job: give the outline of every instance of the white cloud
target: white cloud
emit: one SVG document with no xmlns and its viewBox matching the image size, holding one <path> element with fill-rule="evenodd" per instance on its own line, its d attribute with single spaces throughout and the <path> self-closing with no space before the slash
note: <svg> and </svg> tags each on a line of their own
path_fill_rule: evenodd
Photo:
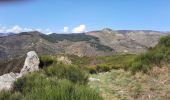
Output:
<svg viewBox="0 0 170 100">
<path fill-rule="evenodd" d="M 69 27 L 65 26 L 63 30 L 64 33 L 67 33 L 69 31 Z"/>
<path fill-rule="evenodd" d="M 0 33 L 5 33 L 6 29 L 6 27 L 0 25 Z"/>
<path fill-rule="evenodd" d="M 44 33 L 48 35 L 54 33 L 52 32 L 47 32 L 49 33 Z"/>
<path fill-rule="evenodd" d="M 73 28 L 72 31 L 74 33 L 80 33 L 85 32 L 86 28 L 86 25 L 80 25 L 80 26 Z"/>
<path fill-rule="evenodd" d="M 22 31 L 23 30 L 20 26 L 16 25 L 11 28 L 6 30 L 7 33 L 11 32 L 14 33 L 18 33 Z"/>
<path fill-rule="evenodd" d="M 41 28 L 38 28 L 34 30 L 37 31 L 42 32 L 42 29 Z"/>
<path fill-rule="evenodd" d="M 24 28 L 23 31 L 26 32 L 33 31 L 33 29 L 29 28 Z"/>
<path fill-rule="evenodd" d="M 45 28 L 45 34 L 48 34 L 46 35 L 53 33 L 51 30 L 52 29 L 47 28 L 46 30 Z"/>
</svg>

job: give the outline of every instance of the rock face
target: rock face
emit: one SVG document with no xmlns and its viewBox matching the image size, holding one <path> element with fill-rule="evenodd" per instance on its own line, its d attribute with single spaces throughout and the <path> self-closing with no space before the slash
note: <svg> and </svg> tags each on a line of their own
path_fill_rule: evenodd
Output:
<svg viewBox="0 0 170 100">
<path fill-rule="evenodd" d="M 17 78 L 18 75 L 19 77 L 19 74 L 17 74 L 10 72 L 12 73 L 5 74 L 1 76 L 0 77 L 0 91 L 3 90 L 7 90 L 11 89 L 14 82 Z"/>
<path fill-rule="evenodd" d="M 20 73 L 21 75 L 21 76 L 28 73 L 29 72 L 33 72 L 39 70 L 39 64 L 40 62 L 38 57 L 36 53 L 34 52 L 36 51 L 31 51 L 27 53 L 27 59 L 26 57 L 25 62 L 23 68 L 22 68 Z"/>
<path fill-rule="evenodd" d="M 16 82 L 16 79 L 23 76 L 24 75 L 30 73 L 28 72 L 33 72 L 39 70 L 39 64 L 40 62 L 38 57 L 36 53 L 34 52 L 36 51 L 31 51 L 27 53 L 27 59 L 26 57 L 24 65 L 20 73 L 16 73 L 10 72 L 12 73 L 5 74 L 1 76 L 0 77 L 0 91 L 4 90 L 8 90 L 11 89 L 14 82 L 15 80 Z"/>
</svg>

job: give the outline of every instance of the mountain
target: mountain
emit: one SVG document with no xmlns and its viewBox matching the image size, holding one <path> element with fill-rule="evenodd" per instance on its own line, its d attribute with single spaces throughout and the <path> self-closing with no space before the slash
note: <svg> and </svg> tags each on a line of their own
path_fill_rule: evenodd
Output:
<svg viewBox="0 0 170 100">
<path fill-rule="evenodd" d="M 138 53 L 143 52 L 147 49 L 156 45 L 159 39 L 163 36 L 167 35 L 168 33 L 156 31 L 148 30 L 113 30 L 106 28 L 105 29 L 97 31 L 88 32 L 85 34 L 90 35 L 99 38 L 101 44 L 108 46 L 112 48 L 114 48 L 115 51 L 118 52 Z"/>
<path fill-rule="evenodd" d="M 34 50 L 35 51 L 40 55 L 43 54 L 49 55 L 66 54 L 71 54 L 81 56 L 97 56 L 110 55 L 117 52 L 124 53 L 139 53 L 143 52 L 149 48 L 154 46 L 158 41 L 161 37 L 166 35 L 165 33 L 156 31 L 144 31 L 136 30 L 138 31 L 130 30 L 118 30 L 104 29 L 102 30 L 89 32 L 85 33 L 77 34 L 58 34 L 54 33 L 49 35 L 46 35 L 36 31 L 30 32 L 23 32 L 19 34 L 14 34 L 2 37 L 0 37 L 0 61 L 7 61 L 11 59 L 24 56 L 23 54 L 26 54 L 26 52 Z"/>
<path fill-rule="evenodd" d="M 7 61 L 11 59 L 19 57 L 24 56 L 23 54 L 27 54 L 25 53 L 32 50 L 35 50 L 39 55 L 44 54 L 48 55 L 63 54 L 67 53 L 68 54 L 73 54 L 81 56 L 88 55 L 86 56 L 101 55 L 108 55 L 114 52 L 115 51 L 111 48 L 107 46 L 105 46 L 99 43 L 100 41 L 95 37 L 83 34 L 56 34 L 46 35 L 36 31 L 32 32 L 23 32 L 19 34 L 16 34 L 3 37 L 0 37 L 0 60 Z"/>
<path fill-rule="evenodd" d="M 14 33 L 0 33 L 0 37 L 12 35 L 16 34 Z"/>
<path fill-rule="evenodd" d="M 7 34 L 3 33 L 0 33 L 0 37 L 5 36 Z"/>
</svg>

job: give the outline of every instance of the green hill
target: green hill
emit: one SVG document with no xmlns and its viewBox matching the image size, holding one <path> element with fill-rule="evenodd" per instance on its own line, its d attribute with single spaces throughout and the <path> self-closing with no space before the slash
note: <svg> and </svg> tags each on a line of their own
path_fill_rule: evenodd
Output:
<svg viewBox="0 0 170 100">
<path fill-rule="evenodd" d="M 153 48 L 150 48 L 147 52 L 142 54 L 138 56 L 130 63 L 128 63 L 130 64 L 126 66 L 125 69 L 130 69 L 133 73 L 134 71 L 134 73 L 138 71 L 147 72 L 155 66 L 160 67 L 165 64 L 166 64 L 170 63 L 170 35 L 165 37 L 164 37 L 160 39 L 158 44 Z"/>
</svg>

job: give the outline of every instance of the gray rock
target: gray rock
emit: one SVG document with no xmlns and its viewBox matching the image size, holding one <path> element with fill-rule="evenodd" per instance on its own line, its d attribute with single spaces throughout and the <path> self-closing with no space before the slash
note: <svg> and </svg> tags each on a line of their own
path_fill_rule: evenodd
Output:
<svg viewBox="0 0 170 100">
<path fill-rule="evenodd" d="M 26 57 L 24 65 L 20 73 L 16 73 L 10 72 L 12 73 L 5 74 L 1 76 L 0 77 L 0 91 L 5 90 L 10 90 L 12 88 L 13 84 L 16 80 L 18 78 L 23 76 L 24 75 L 30 73 L 28 72 L 33 72 L 39 70 L 39 64 L 40 62 L 38 57 L 36 53 L 34 52 L 36 51 L 31 51 L 27 53 L 27 59 Z"/>
<path fill-rule="evenodd" d="M 23 68 L 21 70 L 20 74 L 21 76 L 30 72 L 33 72 L 39 70 L 39 64 L 40 62 L 38 57 L 35 51 L 31 51 L 27 53 L 27 59 L 26 57 L 25 62 Z"/>
<path fill-rule="evenodd" d="M 10 72 L 12 73 L 5 74 L 1 76 L 0 77 L 0 91 L 3 90 L 7 90 L 11 89 L 14 82 L 17 78 L 18 74 L 16 73 L 17 74 Z"/>
</svg>

